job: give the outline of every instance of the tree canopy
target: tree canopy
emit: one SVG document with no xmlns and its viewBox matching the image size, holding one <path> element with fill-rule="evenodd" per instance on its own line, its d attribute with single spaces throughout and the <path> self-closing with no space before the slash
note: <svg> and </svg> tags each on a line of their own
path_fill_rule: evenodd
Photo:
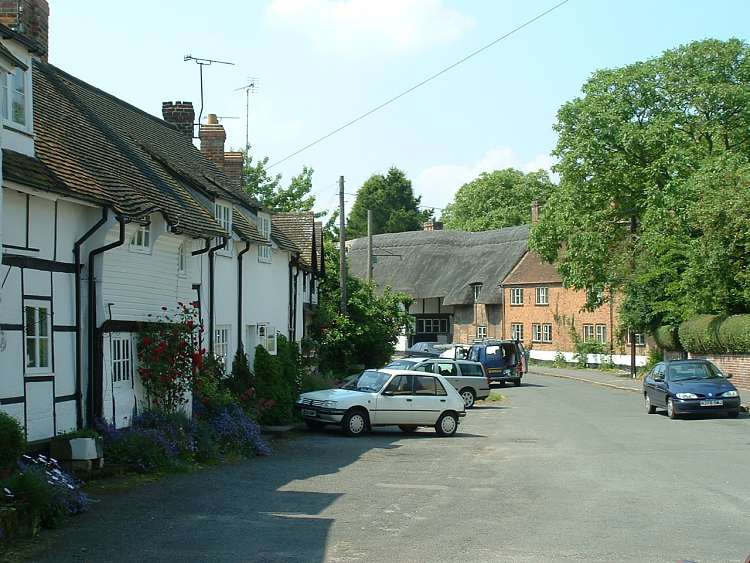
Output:
<svg viewBox="0 0 750 563">
<path fill-rule="evenodd" d="M 588 306 L 597 306 L 601 288 L 622 290 L 625 325 L 638 330 L 679 321 L 692 314 L 747 311 L 750 306 L 750 246 L 748 202 L 750 147 L 750 49 L 742 40 L 701 40 L 665 52 L 659 57 L 612 70 L 599 70 L 584 84 L 582 96 L 562 105 L 555 128 L 560 137 L 554 153 L 560 160 L 556 167 L 562 181 L 547 203 L 539 224 L 533 229 L 530 245 L 549 261 L 556 261 L 565 285 L 589 292 Z"/>
<path fill-rule="evenodd" d="M 277 211 L 290 212 L 301 212 L 312 211 L 315 204 L 315 197 L 311 194 L 313 169 L 304 165 L 302 172 L 291 179 L 288 187 L 283 187 L 281 174 L 272 175 L 267 171 L 268 157 L 255 160 L 248 150 L 245 154 L 245 162 L 243 174 L 244 186 L 245 191 L 259 202 L 262 207 Z"/>
<path fill-rule="evenodd" d="M 491 172 L 484 172 L 477 178 L 463 185 L 457 192 L 452 203 L 448 205 L 443 214 L 442 219 L 448 229 L 471 231 L 482 231 L 531 223 L 531 203 L 537 201 L 544 204 L 556 186 L 550 180 L 547 172 L 543 170 L 526 174 L 513 168 L 508 168 Z"/>
<path fill-rule="evenodd" d="M 347 225 L 347 238 L 352 239 L 367 235 L 367 209 L 372 211 L 373 234 L 388 233 L 421 230 L 423 224 L 431 215 L 431 211 L 419 211 L 420 198 L 414 196 L 411 181 L 406 177 L 405 173 L 397 168 L 391 167 L 386 175 L 378 174 L 372 175 L 357 192 L 357 196 L 350 213 Z"/>
</svg>

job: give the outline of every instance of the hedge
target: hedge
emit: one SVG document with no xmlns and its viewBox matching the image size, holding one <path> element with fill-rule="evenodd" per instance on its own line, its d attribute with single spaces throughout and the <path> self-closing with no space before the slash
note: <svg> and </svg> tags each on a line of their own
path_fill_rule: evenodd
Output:
<svg viewBox="0 0 750 563">
<path fill-rule="evenodd" d="M 724 352 L 731 353 L 750 353 L 750 315 L 745 314 L 731 316 L 725 319 L 719 326 L 719 340 Z"/>
<path fill-rule="evenodd" d="M 678 335 L 678 327 L 668 325 L 664 325 L 659 327 L 654 331 L 653 336 L 658 346 L 663 350 L 676 351 L 681 351 L 682 349 Z"/>
<path fill-rule="evenodd" d="M 723 351 L 719 338 L 719 326 L 724 319 L 724 317 L 717 315 L 699 315 L 682 323 L 678 330 L 679 340 L 684 349 L 693 353 L 710 353 Z"/>
</svg>

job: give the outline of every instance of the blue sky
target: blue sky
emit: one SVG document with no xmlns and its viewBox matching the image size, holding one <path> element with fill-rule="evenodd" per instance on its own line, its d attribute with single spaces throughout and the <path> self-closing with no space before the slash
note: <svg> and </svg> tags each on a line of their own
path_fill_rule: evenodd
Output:
<svg viewBox="0 0 750 563">
<path fill-rule="evenodd" d="M 250 140 L 254 153 L 276 161 L 499 36 L 555 4 L 555 0 L 496 1 L 420 0 L 212 0 L 149 1 L 51 0 L 50 61 L 65 70 L 157 116 L 164 100 L 190 100 L 199 105 L 198 66 L 182 60 L 185 54 L 235 62 L 235 66 L 216 65 L 205 69 L 205 113 L 241 119 L 223 119 L 228 136 L 227 148 L 242 148 L 245 141 L 245 93 L 234 91 L 252 77 L 259 77 L 259 88 L 251 99 Z M 559 105 L 579 94 L 581 85 L 595 69 L 622 65 L 653 56 L 680 44 L 707 37 L 750 39 L 750 2 L 739 0 L 633 0 L 623 1 L 571 0 L 568 4 L 406 97 L 314 147 L 272 169 L 288 179 L 305 165 L 314 167 L 314 190 L 320 210 L 335 206 L 338 175 L 346 176 L 347 192 L 355 192 L 368 176 L 396 165 L 407 172 L 424 204 L 443 207 L 462 184 L 482 171 L 511 166 L 528 170 L 549 166 L 556 137 L 552 129 Z"/>
</svg>

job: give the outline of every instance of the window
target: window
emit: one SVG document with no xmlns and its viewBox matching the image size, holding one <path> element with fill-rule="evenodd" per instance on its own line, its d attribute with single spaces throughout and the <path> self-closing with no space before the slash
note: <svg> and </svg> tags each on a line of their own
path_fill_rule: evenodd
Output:
<svg viewBox="0 0 750 563">
<path fill-rule="evenodd" d="M 520 323 L 512 323 L 511 326 L 512 339 L 518 341 L 524 341 L 524 325 Z"/>
<path fill-rule="evenodd" d="M 131 251 L 144 252 L 148 252 L 150 249 L 150 224 L 145 225 L 139 225 L 131 238 L 129 248 Z"/>
<path fill-rule="evenodd" d="M 487 326 L 483 325 L 479 325 L 481 326 L 477 326 L 477 328 L 476 335 L 477 339 L 483 339 L 487 338 Z"/>
<path fill-rule="evenodd" d="M 645 334 L 639 333 L 635 333 L 635 346 L 645 346 L 646 344 Z M 626 341 L 629 346 L 631 343 L 631 334 L 632 334 L 629 330 L 627 333 L 627 337 Z"/>
<path fill-rule="evenodd" d="M 524 301 L 524 292 L 523 288 L 511 288 L 511 305 L 523 305 Z"/>
<path fill-rule="evenodd" d="M 549 287 L 536 287 L 536 305 L 549 305 Z"/>
<path fill-rule="evenodd" d="M 189 262 L 188 247 L 188 242 L 183 242 L 178 249 L 178 274 L 183 277 L 186 275 Z"/>
<path fill-rule="evenodd" d="M 590 324 L 583 324 L 583 342 L 589 342 L 595 340 L 595 329 L 594 325 Z"/>
<path fill-rule="evenodd" d="M 532 341 L 535 342 L 542 342 L 542 325 L 538 323 L 534 323 L 533 325 L 532 323 Z"/>
<path fill-rule="evenodd" d="M 428 376 L 414 376 L 414 395 L 429 396 L 433 396 L 437 395 L 437 387 L 436 385 L 437 381 L 434 377 Z"/>
<path fill-rule="evenodd" d="M 474 301 L 476 304 L 479 300 L 482 288 L 482 284 L 480 283 L 476 283 L 478 284 L 472 284 L 473 296 Z"/>
<path fill-rule="evenodd" d="M 460 362 L 461 376 L 478 377 L 485 377 L 485 375 L 481 364 L 465 362 Z"/>
<path fill-rule="evenodd" d="M 257 344 L 263 346 L 271 355 L 275 355 L 277 351 L 277 333 L 275 328 L 266 324 L 261 324 L 256 327 Z"/>
<path fill-rule="evenodd" d="M 231 254 L 231 248 L 232 239 L 231 241 L 232 225 L 232 207 L 218 203 L 215 203 L 215 217 L 217 221 L 227 233 L 228 238 L 226 247 L 218 252 L 225 254 Z M 215 240 L 215 245 L 221 244 L 221 238 L 217 237 Z"/>
<path fill-rule="evenodd" d="M 130 381 L 132 372 L 132 353 L 131 340 L 128 335 L 123 337 L 114 337 L 111 341 L 112 369 L 112 378 L 114 382 Z"/>
<path fill-rule="evenodd" d="M 230 334 L 230 327 L 217 327 L 214 331 L 214 357 L 218 360 L 226 367 L 228 364 L 229 338 Z"/>
<path fill-rule="evenodd" d="M 12 74 L 1 73 L 0 79 L 0 85 L 2 109 L 2 115 L 4 119 L 9 120 L 18 125 L 25 127 L 27 123 L 26 106 L 26 89 L 27 73 L 18 67 Z"/>
<path fill-rule="evenodd" d="M 434 364 L 430 362 L 420 364 L 412 368 L 407 367 L 402 369 L 411 369 L 414 371 L 419 371 L 427 373 L 433 373 L 434 371 Z"/>
<path fill-rule="evenodd" d="M 552 342 L 552 324 L 547 323 L 542 325 L 542 341 L 548 343 Z"/>
<path fill-rule="evenodd" d="M 412 386 L 412 380 L 413 376 L 395 376 L 388 385 L 385 391 L 393 395 L 413 395 Z"/>
<path fill-rule="evenodd" d="M 416 332 L 419 333 L 425 334 L 448 333 L 448 319 L 420 318 L 416 320 Z"/>
<path fill-rule="evenodd" d="M 257 217 L 257 224 L 258 230 L 262 238 L 268 242 L 268 244 L 258 246 L 258 258 L 259 262 L 271 263 L 272 259 L 271 234 L 271 220 L 269 215 L 259 213 Z"/>
<path fill-rule="evenodd" d="M 602 343 L 607 343 L 607 326 L 604 324 L 597 324 L 595 329 L 596 331 L 596 341 Z"/>
<path fill-rule="evenodd" d="M 51 373 L 51 326 L 50 303 L 37 301 L 24 301 L 24 324 L 26 369 L 26 373 Z"/>
<path fill-rule="evenodd" d="M 437 362 L 437 373 L 447 377 L 451 377 L 458 376 L 458 370 L 456 364 L 451 363 L 447 362 Z"/>
</svg>

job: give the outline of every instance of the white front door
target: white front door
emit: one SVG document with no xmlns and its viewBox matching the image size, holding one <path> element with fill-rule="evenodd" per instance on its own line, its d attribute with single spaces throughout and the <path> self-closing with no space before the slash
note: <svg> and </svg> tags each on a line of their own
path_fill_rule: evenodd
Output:
<svg viewBox="0 0 750 563">
<path fill-rule="evenodd" d="M 110 400 L 112 405 L 105 405 L 105 409 L 113 413 L 109 420 L 118 428 L 130 426 L 135 408 L 135 398 L 133 378 L 135 347 L 132 333 L 110 333 L 109 338 L 109 362 L 104 374 L 110 376 L 111 393 Z"/>
</svg>

